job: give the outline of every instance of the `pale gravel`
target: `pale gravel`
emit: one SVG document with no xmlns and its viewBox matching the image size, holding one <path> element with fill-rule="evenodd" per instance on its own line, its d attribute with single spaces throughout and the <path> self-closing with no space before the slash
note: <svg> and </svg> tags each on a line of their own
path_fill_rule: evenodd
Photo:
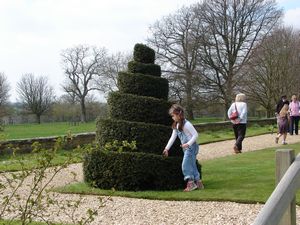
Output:
<svg viewBox="0 0 300 225">
<path fill-rule="evenodd" d="M 94 222 L 90 223 L 94 225 L 109 224 L 141 224 L 145 225 L 162 224 L 188 224 L 211 225 L 246 225 L 252 223 L 263 205 L 259 204 L 243 204 L 231 202 L 201 201 L 172 201 L 150 200 L 119 197 L 112 197 L 109 199 L 103 197 L 105 206 L 100 208 Z M 231 140 L 208 144 L 201 145 L 198 160 L 202 161 L 234 154 L 232 148 L 235 141 Z M 58 174 L 51 184 L 52 188 L 83 180 L 82 168 L 82 164 L 72 164 Z M 258 150 L 268 147 L 288 148 L 290 147 L 274 143 L 275 135 L 268 134 L 254 137 L 247 137 L 243 143 L 243 152 Z M 75 218 L 80 218 L 86 216 L 86 210 L 90 208 L 99 208 L 98 196 L 82 196 L 82 202 L 79 209 L 76 211 Z M 65 212 L 56 214 L 58 207 L 51 206 L 50 208 L 45 207 L 45 212 L 49 214 L 48 217 L 51 221 L 70 223 L 71 221 Z M 75 200 L 79 198 L 79 195 L 71 194 L 54 194 L 56 199 L 62 204 L 70 200 Z M 287 143 L 295 143 L 300 141 L 300 136 L 288 136 Z M 297 221 L 300 221 L 300 207 L 297 206 Z M 77 174 L 75 182 L 72 172 Z M 205 176 L 203 179 L 205 185 Z M 205 189 L 209 189 L 208 185 Z"/>
</svg>

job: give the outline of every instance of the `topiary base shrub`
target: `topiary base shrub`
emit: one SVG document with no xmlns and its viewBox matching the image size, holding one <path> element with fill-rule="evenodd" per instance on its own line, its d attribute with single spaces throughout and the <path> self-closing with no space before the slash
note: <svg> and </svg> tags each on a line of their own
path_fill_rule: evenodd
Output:
<svg viewBox="0 0 300 225">
<path fill-rule="evenodd" d="M 171 135 L 172 131 L 169 126 L 139 122 L 134 122 L 121 120 L 109 119 L 98 119 L 96 126 L 97 127 L 96 134 L 96 141 L 100 146 L 104 146 L 107 142 L 111 142 L 115 140 L 119 140 L 136 141 L 137 149 L 136 151 L 161 155 L 163 150 L 167 144 L 166 140 L 168 140 Z M 177 138 L 170 151 L 170 156 L 183 156 L 182 150 L 180 146 L 180 142 L 178 138 Z"/>
<path fill-rule="evenodd" d="M 185 186 L 181 169 L 182 157 L 165 157 L 153 154 L 144 153 L 122 152 L 107 152 L 99 150 L 94 150 L 85 156 L 83 165 L 84 179 L 91 186 L 103 189 L 114 189 L 122 191 L 162 190 L 168 190 L 181 189 Z M 198 165 L 200 170 L 200 165 Z"/>
</svg>

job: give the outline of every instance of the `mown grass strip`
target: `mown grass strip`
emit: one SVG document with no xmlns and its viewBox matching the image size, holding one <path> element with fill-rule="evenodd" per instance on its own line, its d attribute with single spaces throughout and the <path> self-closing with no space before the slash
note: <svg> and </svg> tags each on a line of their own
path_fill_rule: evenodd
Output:
<svg viewBox="0 0 300 225">
<path fill-rule="evenodd" d="M 268 198 L 274 189 L 275 185 L 275 148 L 268 148 L 268 149 L 256 151 L 209 160 L 202 162 L 202 170 L 205 189 L 186 193 L 181 190 L 169 191 L 140 191 L 136 192 L 124 191 L 103 190 L 89 187 L 86 183 L 78 183 L 55 189 L 55 191 L 66 193 L 74 193 L 98 195 L 119 196 L 137 198 L 163 200 L 174 200 L 179 201 L 183 200 L 202 201 L 228 201 L 244 203 L 265 203 Z M 295 150 L 297 155 L 300 151 L 300 143 L 286 146 L 286 148 L 291 148 Z M 298 205 L 300 205 L 300 191 L 298 191 L 296 199 Z"/>
<path fill-rule="evenodd" d="M 73 134 L 89 132 L 93 132 L 97 129 L 96 128 L 95 122 L 81 123 L 76 124 L 78 125 L 71 124 L 73 123 L 61 122 L 55 122 L 51 123 L 31 124 L 23 124 L 9 125 L 5 126 L 4 130 L 3 135 L 6 140 L 15 139 L 33 138 L 38 137 L 60 136 L 69 134 Z"/>
</svg>

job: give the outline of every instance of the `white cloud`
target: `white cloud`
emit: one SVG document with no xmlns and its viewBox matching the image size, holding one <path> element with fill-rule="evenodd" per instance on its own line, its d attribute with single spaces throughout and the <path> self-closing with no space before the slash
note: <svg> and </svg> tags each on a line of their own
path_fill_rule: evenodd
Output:
<svg viewBox="0 0 300 225">
<path fill-rule="evenodd" d="M 145 41 L 146 36 L 149 25 L 162 16 L 173 12 L 182 6 L 197 2 L 196 0 L 165 0 L 161 1 L 145 0 L 111 0 L 107 1 L 91 0 L 0 0 L 0 25 L 1 29 L 0 42 L 0 71 L 5 73 L 9 80 L 13 89 L 11 94 L 12 96 L 11 100 L 15 101 L 16 96 L 15 87 L 22 74 L 27 73 L 32 73 L 49 77 L 49 80 L 60 96 L 60 85 L 63 81 L 63 76 L 60 64 L 60 52 L 64 49 L 71 47 L 78 44 L 89 44 L 107 48 L 110 52 L 123 51 L 131 51 L 135 43 L 140 43 Z"/>
<path fill-rule="evenodd" d="M 300 19 L 299 21 L 300 15 L 300 6 L 299 8 L 291 9 L 286 11 L 284 17 L 284 24 L 288 26 L 292 26 L 296 29 L 299 29 L 300 31 Z"/>
<path fill-rule="evenodd" d="M 184 5 L 188 6 L 193 3 L 200 1 L 197 0 L 93 0 L 0 0 L 0 26 L 1 30 L 0 37 L 0 72 L 5 72 L 13 89 L 23 73 L 48 76 L 51 83 L 59 95 L 61 94 L 60 85 L 63 81 L 63 73 L 60 64 L 60 52 L 64 49 L 71 47 L 78 44 L 86 44 L 95 45 L 99 47 L 106 47 L 110 52 L 123 51 L 132 51 L 133 47 L 135 43 L 144 43 L 147 36 L 148 27 L 163 16 L 170 14 Z M 295 24 L 299 17 L 298 11 L 287 10 L 286 22 Z M 279 0 L 280 4 L 286 4 L 294 1 L 292 0 L 283 0 Z M 11 100 L 14 101 L 16 97 L 15 89 L 13 90 Z"/>
</svg>

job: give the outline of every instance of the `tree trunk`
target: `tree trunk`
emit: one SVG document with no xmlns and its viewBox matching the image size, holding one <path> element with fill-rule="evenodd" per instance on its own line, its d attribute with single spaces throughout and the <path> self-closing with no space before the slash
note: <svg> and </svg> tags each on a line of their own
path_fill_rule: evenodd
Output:
<svg viewBox="0 0 300 225">
<path fill-rule="evenodd" d="M 230 102 L 226 101 L 225 100 L 224 107 L 224 114 L 223 115 L 224 119 L 223 117 L 224 121 L 228 120 L 227 112 L 231 104 Z"/>
<path fill-rule="evenodd" d="M 80 102 L 81 106 L 81 122 L 84 122 L 85 124 L 86 120 L 86 113 L 85 100 L 83 97 Z"/>
<path fill-rule="evenodd" d="M 187 81 L 186 86 L 187 102 L 186 109 L 187 119 L 192 120 L 194 119 L 193 110 L 192 93 L 192 79 L 191 81 L 192 77 L 191 72 L 187 72 L 186 83 Z"/>
<path fill-rule="evenodd" d="M 41 122 L 41 115 L 37 114 L 36 115 L 37 123 L 40 124 Z"/>
</svg>

